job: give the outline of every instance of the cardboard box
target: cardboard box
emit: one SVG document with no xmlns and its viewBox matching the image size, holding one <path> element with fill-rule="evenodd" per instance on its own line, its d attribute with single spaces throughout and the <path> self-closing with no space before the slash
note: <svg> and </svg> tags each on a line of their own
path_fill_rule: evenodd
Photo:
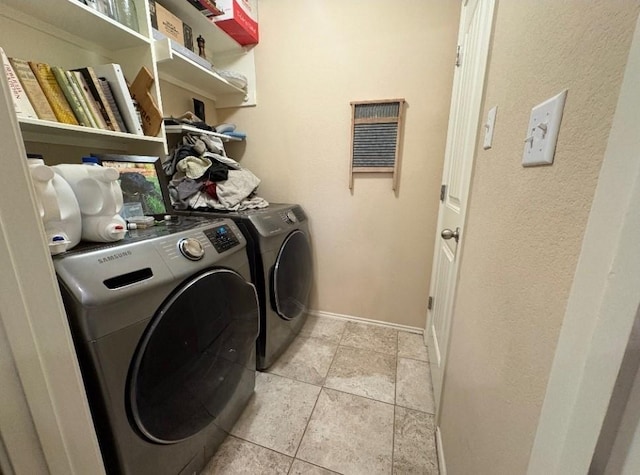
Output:
<svg viewBox="0 0 640 475">
<path fill-rule="evenodd" d="M 192 51 L 194 51 L 194 45 L 192 29 L 189 25 L 183 22 L 177 17 L 153 0 L 149 0 L 149 8 L 152 28 L 159 31 L 169 38 Z M 182 34 L 179 33 L 182 28 Z"/>
<path fill-rule="evenodd" d="M 257 0 L 216 0 L 216 4 L 225 14 L 216 16 L 211 19 L 214 23 L 241 45 L 250 45 L 259 43 Z"/>
<path fill-rule="evenodd" d="M 176 16 L 170 12 L 159 3 L 155 2 L 155 9 L 151 8 L 152 14 L 151 16 L 152 20 L 152 25 L 159 31 L 171 39 L 184 46 L 184 33 L 183 22 Z M 153 15 L 153 10 L 155 10 L 155 15 Z"/>
</svg>

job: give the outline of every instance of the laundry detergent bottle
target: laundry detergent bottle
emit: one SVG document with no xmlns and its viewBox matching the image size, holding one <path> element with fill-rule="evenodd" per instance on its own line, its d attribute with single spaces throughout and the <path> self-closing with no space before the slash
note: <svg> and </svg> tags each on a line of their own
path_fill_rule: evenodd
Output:
<svg viewBox="0 0 640 475">
<path fill-rule="evenodd" d="M 77 200 L 69 184 L 60 176 L 55 174 L 52 168 L 46 165 L 41 158 L 28 158 L 28 164 L 36 196 L 36 201 L 39 213 L 42 220 L 49 249 L 52 255 L 58 254 L 74 247 L 81 241 L 81 214 Z"/>
<path fill-rule="evenodd" d="M 87 241 L 104 242 L 111 242 L 123 239 L 126 233 L 126 224 L 123 218 L 118 214 L 123 205 L 123 195 L 118 181 L 119 173 L 115 168 L 101 167 L 93 157 L 83 158 L 83 164 L 65 164 L 53 166 L 54 171 L 66 180 L 71 187 L 78 201 L 82 217 L 82 239 Z"/>
</svg>

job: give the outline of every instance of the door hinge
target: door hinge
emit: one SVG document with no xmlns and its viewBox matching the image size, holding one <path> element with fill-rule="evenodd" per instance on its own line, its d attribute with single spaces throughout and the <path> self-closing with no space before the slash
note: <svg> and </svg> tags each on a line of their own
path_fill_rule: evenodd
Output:
<svg viewBox="0 0 640 475">
<path fill-rule="evenodd" d="M 441 184 L 440 197 L 440 201 L 443 202 L 445 198 L 446 194 L 446 189 L 447 187 L 444 183 L 442 186 Z"/>
<path fill-rule="evenodd" d="M 459 45 L 457 46 L 456 55 L 455 66 L 458 67 L 461 65 L 461 46 Z"/>
<path fill-rule="evenodd" d="M 428 310 L 431 310 L 433 307 L 433 300 L 434 300 L 432 296 L 429 296 L 428 301 Z"/>
</svg>

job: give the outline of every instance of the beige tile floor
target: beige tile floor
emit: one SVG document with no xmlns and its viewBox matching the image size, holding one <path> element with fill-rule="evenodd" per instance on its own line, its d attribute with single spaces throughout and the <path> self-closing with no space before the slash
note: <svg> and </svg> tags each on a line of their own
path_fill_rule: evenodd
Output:
<svg viewBox="0 0 640 475">
<path fill-rule="evenodd" d="M 201 475 L 234 474 L 341 474 L 345 475 L 404 474 L 439 474 L 434 435 L 434 406 L 427 352 L 422 336 L 389 328 L 328 318 L 309 317 L 299 336 L 268 371 L 257 375 L 255 394 L 232 431 Z"/>
</svg>

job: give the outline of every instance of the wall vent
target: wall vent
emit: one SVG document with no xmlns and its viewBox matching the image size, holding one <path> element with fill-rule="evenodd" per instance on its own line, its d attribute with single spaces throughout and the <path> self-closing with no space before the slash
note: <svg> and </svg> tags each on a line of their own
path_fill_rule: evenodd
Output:
<svg viewBox="0 0 640 475">
<path fill-rule="evenodd" d="M 349 188 L 353 190 L 355 173 L 391 173 L 393 178 L 392 190 L 397 190 L 399 165 L 401 154 L 400 138 L 402 133 L 403 118 L 405 99 L 389 99 L 391 100 L 351 102 L 352 112 L 352 134 Z"/>
</svg>

